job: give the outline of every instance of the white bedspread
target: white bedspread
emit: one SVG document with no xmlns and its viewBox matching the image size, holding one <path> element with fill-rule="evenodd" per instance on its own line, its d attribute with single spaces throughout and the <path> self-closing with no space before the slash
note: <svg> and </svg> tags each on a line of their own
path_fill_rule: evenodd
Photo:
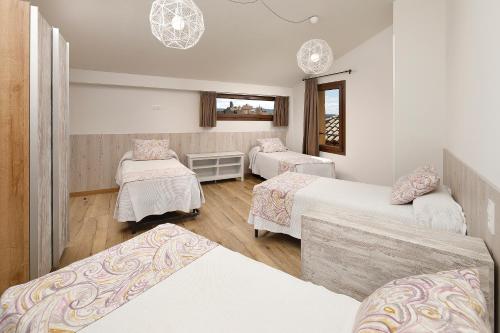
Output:
<svg viewBox="0 0 500 333">
<path fill-rule="evenodd" d="M 136 161 L 132 160 L 132 155 L 129 151 L 122 159 L 118 168 L 116 176 L 117 185 L 121 185 L 116 204 L 114 216 L 119 222 L 134 221 L 140 221 L 145 217 L 151 215 L 160 215 L 167 212 L 176 211 L 190 212 L 191 210 L 200 208 L 204 200 L 203 191 L 196 175 L 193 173 L 175 158 L 166 160 Z M 183 171 L 181 176 L 169 177 L 161 177 L 145 180 L 129 182 L 124 183 L 122 180 L 124 175 L 128 173 L 134 173 L 152 170 L 163 170 L 168 169 Z"/>
<path fill-rule="evenodd" d="M 347 333 L 351 332 L 359 302 L 347 296 L 332 293 L 324 288 L 297 279 L 277 270 L 219 246 L 150 289 L 138 297 L 80 331 L 85 333 L 110 332 L 146 332 L 150 333 L 171 332 L 203 332 L 212 333 L 255 332 L 264 333 L 279 332 L 296 333 L 310 332 L 321 333 L 326 332 Z"/>
<path fill-rule="evenodd" d="M 249 167 L 252 171 L 252 173 L 260 176 L 266 179 L 271 179 L 279 174 L 280 161 L 285 160 L 293 160 L 305 156 L 318 160 L 318 163 L 314 163 L 298 164 L 296 168 L 296 172 L 301 173 L 314 175 L 331 178 L 335 178 L 335 173 L 333 161 L 327 158 L 315 157 L 291 151 L 282 152 L 266 153 L 260 152 L 258 147 L 253 147 L 249 153 L 249 159 L 250 163 Z"/>
<path fill-rule="evenodd" d="M 250 213 L 248 222 L 254 225 L 255 229 L 287 234 L 299 239 L 301 238 L 301 216 L 308 210 L 315 209 L 327 211 L 333 207 L 353 209 L 375 214 L 379 216 L 385 216 L 396 219 L 403 223 L 416 224 L 412 205 L 392 205 L 389 203 L 391 188 L 389 187 L 361 183 L 328 178 L 319 178 L 312 183 L 296 192 L 294 197 L 290 225 L 289 227 L 266 220 Z"/>
</svg>

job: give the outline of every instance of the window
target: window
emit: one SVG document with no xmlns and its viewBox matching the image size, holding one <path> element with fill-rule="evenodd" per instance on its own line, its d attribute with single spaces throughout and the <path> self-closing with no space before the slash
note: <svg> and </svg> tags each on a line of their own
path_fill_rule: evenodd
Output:
<svg viewBox="0 0 500 333">
<path fill-rule="evenodd" d="M 337 154 L 345 155 L 345 81 L 337 81 L 318 85 L 318 112 L 319 145 L 320 151 Z"/>
<path fill-rule="evenodd" d="M 275 97 L 266 96 L 234 95 L 224 94 L 218 94 L 216 100 L 217 120 L 240 120 L 263 121 L 273 121 Z"/>
</svg>

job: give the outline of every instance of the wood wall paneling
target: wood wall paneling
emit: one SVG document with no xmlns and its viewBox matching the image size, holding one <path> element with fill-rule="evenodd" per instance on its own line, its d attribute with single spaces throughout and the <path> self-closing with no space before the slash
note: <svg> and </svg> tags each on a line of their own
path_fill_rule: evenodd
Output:
<svg viewBox="0 0 500 333">
<path fill-rule="evenodd" d="M 479 269 L 481 288 L 487 300 L 491 320 L 493 320 L 494 308 L 493 286 L 494 276 L 494 264 L 483 240 L 479 238 L 467 237 L 454 233 L 440 232 L 423 227 L 407 225 L 386 217 L 345 209 L 333 209 L 328 212 L 307 212 L 302 219 L 302 275 L 304 279 L 323 286 L 335 292 L 347 295 L 361 301 L 381 286 L 395 279 L 416 275 L 469 267 Z"/>
<path fill-rule="evenodd" d="M 30 277 L 34 278 L 49 273 L 52 267 L 52 137 L 52 28 L 39 13 L 37 7 L 31 7 L 30 78 Z"/>
<path fill-rule="evenodd" d="M 52 149 L 53 174 L 52 178 L 53 186 L 52 202 L 53 212 L 52 258 L 53 260 L 52 265 L 57 266 L 65 248 L 68 240 L 69 206 L 69 127 L 69 45 L 59 31 L 59 29 L 53 28 L 53 47 L 52 58 L 53 62 L 52 66 L 53 70 L 52 81 L 52 134 L 53 138 Z"/>
<path fill-rule="evenodd" d="M 483 238 L 495 262 L 495 305 L 500 300 L 499 279 L 498 280 L 500 255 L 500 190 L 486 180 L 474 170 L 465 163 L 455 156 L 450 151 L 444 150 L 444 184 L 450 187 L 454 198 L 463 208 L 466 218 L 468 235 Z M 488 199 L 492 201 L 496 206 L 495 227 L 495 235 L 491 234 L 488 229 L 487 209 Z M 496 306 L 495 312 L 496 322 L 495 328 L 499 329 L 500 307 Z"/>
<path fill-rule="evenodd" d="M 115 182 L 115 174 L 120 158 L 128 151 L 132 149 L 132 142 L 134 138 L 149 139 L 169 139 L 171 148 L 177 152 L 182 163 L 186 164 L 186 153 L 201 153 L 231 151 L 240 151 L 247 154 L 251 148 L 256 145 L 256 140 L 260 138 L 278 137 L 285 141 L 286 131 L 280 130 L 252 132 L 210 132 L 188 133 L 142 134 L 133 134 L 71 135 L 70 189 L 71 193 L 113 188 L 117 186 Z M 248 171 L 248 156 L 245 155 L 245 170 Z"/>
<path fill-rule="evenodd" d="M 0 254 L 2 258 L 0 268 L 0 294 L 9 286 L 25 282 L 29 277 L 29 138 L 29 63 L 29 28 L 30 8 L 28 2 L 16 0 L 1 0 L 0 5 L 0 58 L 2 62 L 0 66 L 0 209 L 2 215 L 0 222 Z"/>
</svg>

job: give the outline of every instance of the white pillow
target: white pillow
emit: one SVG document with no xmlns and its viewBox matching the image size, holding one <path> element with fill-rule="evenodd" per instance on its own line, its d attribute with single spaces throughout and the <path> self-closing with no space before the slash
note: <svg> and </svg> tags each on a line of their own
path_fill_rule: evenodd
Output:
<svg viewBox="0 0 500 333">
<path fill-rule="evenodd" d="M 264 139 L 258 139 L 257 142 L 260 147 L 262 152 L 266 153 L 279 152 L 283 152 L 288 150 L 286 147 L 279 138 L 266 138 Z"/>
<path fill-rule="evenodd" d="M 440 186 L 436 191 L 415 198 L 413 202 L 414 216 L 418 224 L 424 226 L 439 230 L 443 230 L 463 234 L 465 234 L 466 230 L 465 217 L 462 208 L 452 197 L 448 189 L 444 186 Z"/>
</svg>

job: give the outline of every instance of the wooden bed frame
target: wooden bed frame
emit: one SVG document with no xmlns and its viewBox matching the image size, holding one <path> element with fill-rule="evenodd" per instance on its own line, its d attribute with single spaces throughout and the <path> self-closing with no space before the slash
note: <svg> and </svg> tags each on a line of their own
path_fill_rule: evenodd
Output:
<svg viewBox="0 0 500 333">
<path fill-rule="evenodd" d="M 325 287 L 335 292 L 347 295 L 361 301 L 381 286 L 395 279 L 409 276 L 469 267 L 473 267 L 479 270 L 482 290 L 486 298 L 490 314 L 490 320 L 493 326 L 494 320 L 494 263 L 482 239 L 445 232 L 440 232 L 427 228 L 407 225 L 387 218 L 364 214 L 358 211 L 337 209 L 327 213 L 310 211 L 302 216 L 302 243 L 301 248 L 302 278 Z"/>
</svg>

